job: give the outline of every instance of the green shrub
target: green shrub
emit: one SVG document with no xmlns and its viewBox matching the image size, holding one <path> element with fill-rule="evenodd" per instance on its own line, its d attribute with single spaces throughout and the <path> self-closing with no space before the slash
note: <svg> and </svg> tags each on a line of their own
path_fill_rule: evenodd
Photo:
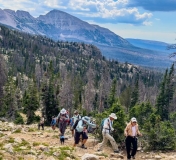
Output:
<svg viewBox="0 0 176 160">
<path fill-rule="evenodd" d="M 149 118 L 149 121 L 145 123 L 145 128 L 148 144 L 148 149 L 153 150 L 171 150 L 175 149 L 176 145 L 176 138 L 174 128 L 170 122 L 168 121 L 160 121 L 160 116 L 152 114 Z"/>
<path fill-rule="evenodd" d="M 14 123 L 17 124 L 24 124 L 24 121 L 22 116 L 17 112 L 15 116 L 16 117 Z"/>
</svg>

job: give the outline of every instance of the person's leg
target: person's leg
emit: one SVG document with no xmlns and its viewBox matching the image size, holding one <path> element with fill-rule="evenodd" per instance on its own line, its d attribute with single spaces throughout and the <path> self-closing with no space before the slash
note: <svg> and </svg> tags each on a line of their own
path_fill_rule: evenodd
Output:
<svg viewBox="0 0 176 160">
<path fill-rule="evenodd" d="M 106 139 L 108 139 L 109 140 L 112 146 L 113 150 L 117 152 L 118 150 L 118 146 L 116 142 L 112 136 L 111 135 L 107 133 L 106 135 L 105 133 Z"/>
<path fill-rule="evenodd" d="M 38 130 L 40 130 L 40 122 L 38 125 Z"/>
<path fill-rule="evenodd" d="M 137 148 L 137 138 L 133 138 L 132 141 L 133 148 L 132 151 L 131 155 L 133 158 L 136 154 Z"/>
<path fill-rule="evenodd" d="M 131 152 L 131 137 L 127 136 L 129 137 L 126 137 L 125 144 L 126 142 L 126 147 L 127 155 L 127 159 L 130 159 L 131 157 L 130 150 Z"/>
<path fill-rule="evenodd" d="M 102 133 L 103 139 L 102 143 L 99 145 L 98 151 L 101 151 L 104 146 L 105 145 L 106 145 L 108 140 L 105 135 L 107 133 Z"/>
<path fill-rule="evenodd" d="M 74 130 L 70 131 L 72 132 L 72 138 L 74 135 Z"/>
<path fill-rule="evenodd" d="M 59 135 L 63 135 L 63 124 L 61 123 L 59 123 L 59 131 L 60 131 Z"/>
<path fill-rule="evenodd" d="M 44 124 L 41 124 L 42 128 L 43 131 L 44 129 Z"/>
<path fill-rule="evenodd" d="M 67 122 L 64 122 L 62 128 L 62 133 L 64 136 L 65 132 L 65 131 L 67 127 Z"/>
<path fill-rule="evenodd" d="M 79 143 L 80 137 L 80 132 L 76 132 L 75 130 L 74 141 L 75 141 L 73 147 L 77 147 L 75 146 Z"/>
<path fill-rule="evenodd" d="M 87 134 L 84 132 L 80 133 L 82 134 L 82 146 L 81 147 L 85 149 L 87 149 L 87 147 L 85 147 L 85 144 L 88 138 Z"/>
</svg>

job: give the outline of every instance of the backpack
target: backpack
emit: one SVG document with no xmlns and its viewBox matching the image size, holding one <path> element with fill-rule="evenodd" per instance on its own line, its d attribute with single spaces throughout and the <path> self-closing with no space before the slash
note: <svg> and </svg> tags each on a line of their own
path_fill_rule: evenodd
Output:
<svg viewBox="0 0 176 160">
<path fill-rule="evenodd" d="M 108 118 L 104 118 L 101 122 L 100 127 L 100 128 L 102 132 L 104 125 L 104 121 Z M 109 123 L 109 120 L 108 121 Z"/>
</svg>

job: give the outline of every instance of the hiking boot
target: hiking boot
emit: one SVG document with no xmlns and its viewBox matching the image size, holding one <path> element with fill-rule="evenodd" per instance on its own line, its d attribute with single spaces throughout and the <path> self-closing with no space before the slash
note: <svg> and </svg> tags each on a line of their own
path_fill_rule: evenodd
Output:
<svg viewBox="0 0 176 160">
<path fill-rule="evenodd" d="M 114 153 L 119 153 L 119 150 L 114 150 Z"/>
<path fill-rule="evenodd" d="M 86 148 L 83 144 L 81 147 L 81 148 L 86 149 L 87 149 L 87 146 Z"/>
<path fill-rule="evenodd" d="M 131 156 L 132 159 L 135 159 L 135 156 Z"/>
</svg>

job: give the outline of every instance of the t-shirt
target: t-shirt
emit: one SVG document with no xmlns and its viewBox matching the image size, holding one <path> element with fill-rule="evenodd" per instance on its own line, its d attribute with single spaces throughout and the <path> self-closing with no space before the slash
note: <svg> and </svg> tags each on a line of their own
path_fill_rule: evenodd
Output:
<svg viewBox="0 0 176 160">
<path fill-rule="evenodd" d="M 132 136 L 135 136 L 136 134 L 136 127 L 134 126 L 132 126 Z"/>
</svg>

